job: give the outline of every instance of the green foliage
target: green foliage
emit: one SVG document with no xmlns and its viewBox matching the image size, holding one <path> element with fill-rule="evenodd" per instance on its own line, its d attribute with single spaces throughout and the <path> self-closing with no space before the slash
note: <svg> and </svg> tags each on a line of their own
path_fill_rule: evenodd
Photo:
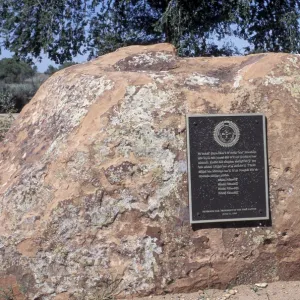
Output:
<svg viewBox="0 0 300 300">
<path fill-rule="evenodd" d="M 18 83 L 23 82 L 26 78 L 31 77 L 35 74 L 36 70 L 36 69 L 32 68 L 30 65 L 23 61 L 19 61 L 15 58 L 4 58 L 0 60 L 0 81 L 7 83 Z"/>
<path fill-rule="evenodd" d="M 19 57 L 27 57 L 29 53 L 35 57 L 39 57 L 43 49 L 50 57 L 57 62 L 62 63 L 67 60 L 71 60 L 72 56 L 80 53 L 80 49 L 85 39 L 85 30 L 87 23 L 88 10 L 93 6 L 90 1 L 84 0 L 56 0 L 52 1 L 40 0 L 0 0 L 0 31 L 4 40 L 4 46 L 12 51 Z M 97 3 L 103 2 L 98 0 Z"/>
<path fill-rule="evenodd" d="M 14 58 L 5 58 L 0 61 L 0 113 L 5 113 L 15 111 L 20 111 L 25 104 L 29 102 L 41 84 L 46 78 L 36 73 L 36 67 L 30 65 L 23 61 L 19 61 Z"/>
<path fill-rule="evenodd" d="M 36 92 L 39 87 L 40 86 L 36 84 L 33 82 L 29 82 L 31 83 L 13 84 L 9 84 L 5 86 L 11 96 L 11 100 L 10 101 L 14 106 L 14 111 L 18 111 L 29 102 Z"/>
<path fill-rule="evenodd" d="M 64 69 L 73 65 L 76 65 L 77 63 L 72 61 L 69 61 L 65 62 L 58 67 L 58 70 L 60 70 Z"/>
<path fill-rule="evenodd" d="M 300 9 L 300 2 L 291 0 L 286 1 L 280 0 L 258 0 L 256 1 L 249 1 L 248 7 L 246 8 L 246 13 L 244 13 L 244 19 L 240 20 L 241 29 L 240 34 L 242 37 L 249 41 L 250 45 L 247 50 L 255 52 L 255 53 L 272 51 L 275 52 L 289 52 L 300 53 L 300 29 L 299 25 Z"/>
<path fill-rule="evenodd" d="M 250 45 L 247 51 L 267 51 L 300 52 L 300 35 L 299 22 L 300 12 L 299 1 L 289 0 L 259 0 L 255 1 L 245 0 L 136 0 L 56 0 L 52 1 L 40 0 L 0 0 L 0 36 L 4 42 L 3 47 L 12 51 L 19 57 L 29 59 L 33 57 L 40 57 L 43 50 L 54 61 L 61 64 L 67 61 L 71 61 L 73 56 L 88 51 L 91 57 L 109 52 L 126 45 L 138 44 L 142 45 L 165 41 L 173 43 L 178 49 L 180 54 L 184 56 L 215 55 L 230 55 L 236 53 L 236 48 L 226 45 L 217 45 L 216 40 L 229 36 L 240 37 L 248 41 Z M 54 70 L 50 69 L 49 74 Z"/>
<path fill-rule="evenodd" d="M 15 102 L 14 104 L 12 100 L 13 98 L 13 94 L 4 86 L 0 86 L 0 113 L 4 113 L 13 112 L 15 108 Z"/>
<path fill-rule="evenodd" d="M 58 71 L 58 69 L 52 65 L 49 65 L 47 69 L 44 73 L 44 74 L 49 75 L 51 75 Z"/>
<path fill-rule="evenodd" d="M 66 62 L 61 65 L 57 68 L 51 65 L 49 65 L 47 69 L 44 73 L 44 74 L 51 75 L 58 71 L 71 66 L 77 64 L 77 63 L 70 61 L 72 62 Z"/>
</svg>

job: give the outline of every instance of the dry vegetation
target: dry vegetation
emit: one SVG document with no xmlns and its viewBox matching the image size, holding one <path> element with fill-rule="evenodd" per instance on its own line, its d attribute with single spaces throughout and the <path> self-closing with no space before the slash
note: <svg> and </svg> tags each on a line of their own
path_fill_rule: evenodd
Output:
<svg viewBox="0 0 300 300">
<path fill-rule="evenodd" d="M 9 114 L 5 115 L 1 115 L 0 118 L 0 142 L 4 139 L 5 135 L 11 126 L 15 118 L 14 117 L 12 114 Z"/>
</svg>

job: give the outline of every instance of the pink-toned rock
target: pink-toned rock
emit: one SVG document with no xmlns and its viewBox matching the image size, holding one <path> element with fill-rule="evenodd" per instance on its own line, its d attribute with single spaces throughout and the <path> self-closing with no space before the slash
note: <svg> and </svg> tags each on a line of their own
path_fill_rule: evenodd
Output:
<svg viewBox="0 0 300 300">
<path fill-rule="evenodd" d="M 243 57 L 219 58 L 177 58 L 171 45 L 162 44 L 151 46 L 135 46 L 124 48 L 85 64 L 73 66 L 55 74 L 41 87 L 30 104 L 26 106 L 0 146 L 0 278 L 14 278 L 29 299 L 91 299 L 103 294 L 123 296 L 157 294 L 167 292 L 189 292 L 210 287 L 224 287 L 231 284 L 300 279 L 300 229 L 299 180 L 300 160 L 300 64 L 298 56 L 285 54 L 262 54 Z M 260 228 L 193 228 L 189 225 L 187 181 L 185 114 L 190 113 L 238 113 L 257 112 L 266 114 L 268 121 L 268 139 L 270 166 L 270 189 L 273 227 Z"/>
</svg>

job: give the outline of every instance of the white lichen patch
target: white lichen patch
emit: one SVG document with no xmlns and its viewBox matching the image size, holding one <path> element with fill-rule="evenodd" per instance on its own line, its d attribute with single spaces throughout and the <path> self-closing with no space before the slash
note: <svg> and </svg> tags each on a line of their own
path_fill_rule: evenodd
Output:
<svg viewBox="0 0 300 300">
<path fill-rule="evenodd" d="M 259 245 L 263 243 L 264 239 L 264 235 L 260 235 L 253 237 L 253 240 L 254 244 Z"/>
<path fill-rule="evenodd" d="M 296 54 L 291 57 L 287 57 L 286 60 L 287 61 L 284 61 L 283 69 L 285 74 L 289 76 L 294 75 L 296 75 L 296 77 L 299 73 L 299 67 L 300 67 L 299 63 L 298 54 Z"/>
<path fill-rule="evenodd" d="M 128 62 L 129 65 L 136 66 L 142 65 L 145 66 L 149 66 L 163 62 L 169 62 L 175 60 L 174 56 L 172 54 L 164 52 L 156 52 L 154 53 L 143 53 L 133 56 Z"/>
<path fill-rule="evenodd" d="M 68 291 L 73 290 L 79 291 L 78 283 L 85 278 L 87 286 L 91 289 L 95 288 L 99 282 L 101 282 L 103 278 L 103 274 L 94 271 L 96 269 L 100 269 L 104 270 L 108 268 L 109 264 L 109 260 L 107 250 L 108 246 L 98 243 L 88 246 L 74 247 L 74 245 L 58 244 L 49 252 L 39 253 L 35 259 L 35 263 L 31 262 L 31 268 L 34 272 L 35 280 L 39 289 L 38 295 L 42 295 L 44 300 L 53 299 L 50 294 L 57 294 Z M 51 272 L 52 276 L 50 281 L 45 282 L 44 278 L 48 276 Z M 74 290 L 74 284 L 76 284 L 76 288 Z M 66 274 L 72 275 L 67 277 Z"/>
<path fill-rule="evenodd" d="M 285 82 L 285 78 L 283 77 L 282 77 L 266 76 L 266 79 L 264 83 L 265 86 L 272 85 L 279 85 Z"/>
<path fill-rule="evenodd" d="M 218 78 L 206 76 L 202 74 L 197 73 L 193 73 L 192 75 L 185 79 L 184 84 L 191 86 L 195 86 L 212 85 L 216 85 L 219 83 L 219 79 Z"/>
<path fill-rule="evenodd" d="M 23 174 L 18 183 L 8 189 L 1 199 L 0 204 L 0 215 L 5 210 L 14 212 L 16 224 L 15 222 L 14 226 L 18 225 L 18 223 L 22 218 L 24 214 L 29 212 L 33 210 L 38 207 L 43 207 L 47 203 L 48 203 L 53 195 L 50 187 L 44 185 L 44 177 L 45 171 L 42 166 L 43 165 L 37 163 L 34 168 L 28 168 L 23 170 Z"/>
<path fill-rule="evenodd" d="M 170 73 L 166 71 L 163 71 L 159 73 L 150 73 L 149 76 L 156 82 L 162 84 L 170 81 L 175 80 L 175 76 Z"/>
<path fill-rule="evenodd" d="M 239 71 L 236 77 L 235 75 L 233 87 L 236 89 L 237 88 L 240 86 L 240 83 L 243 78 L 241 74 L 240 73 Z"/>
<path fill-rule="evenodd" d="M 68 177 L 71 177 L 73 181 L 83 181 L 81 180 L 87 181 L 92 180 L 93 175 L 91 171 L 91 168 L 89 164 L 89 153 L 85 152 L 80 152 L 81 151 L 74 153 L 74 154 L 69 160 L 66 164 L 66 168 L 68 173 Z"/>
<path fill-rule="evenodd" d="M 123 190 L 119 198 L 113 198 L 109 196 L 105 196 L 103 200 L 101 205 L 97 206 L 93 206 L 91 210 L 87 211 L 86 215 L 88 215 L 90 219 L 91 225 L 101 228 L 110 224 L 113 223 L 117 216 L 123 212 L 131 210 L 133 204 L 136 200 L 127 190 Z"/>
<path fill-rule="evenodd" d="M 270 231 L 271 230 L 266 230 L 265 233 L 265 235 L 258 235 L 253 237 L 253 243 L 257 245 L 263 244 L 266 240 L 271 240 L 276 238 L 277 237 L 275 233 Z"/>
<path fill-rule="evenodd" d="M 174 58 L 173 54 L 170 54 L 166 52 L 156 52 L 156 55 L 155 55 L 158 60 L 159 58 L 159 60 L 167 62 L 174 59 Z"/>
<path fill-rule="evenodd" d="M 285 88 L 289 91 L 296 102 L 298 102 L 300 97 L 300 83 L 299 85 L 296 81 L 295 83 L 289 83 L 285 84 Z"/>
<path fill-rule="evenodd" d="M 288 57 L 287 60 L 291 62 L 294 67 L 299 68 L 298 63 L 298 57 L 294 56 L 292 57 Z"/>
<path fill-rule="evenodd" d="M 167 142 L 171 147 L 182 151 L 184 148 L 184 141 L 183 136 L 176 135 L 174 128 L 161 128 L 157 127 L 157 122 L 164 119 L 167 114 L 178 111 L 182 112 L 185 109 L 179 105 L 178 95 L 171 89 L 166 90 L 158 89 L 155 83 L 151 83 L 140 87 L 132 86 L 128 86 L 125 98 L 121 105 L 115 108 L 111 118 L 110 124 L 114 126 L 115 130 L 114 134 L 110 136 L 110 142 L 113 143 L 113 136 L 117 136 L 120 141 L 116 149 L 121 157 L 128 158 L 132 152 L 136 158 L 143 159 L 139 166 L 142 176 L 151 176 L 157 182 L 157 186 L 153 194 L 148 200 L 148 206 L 146 207 L 141 203 L 137 202 L 133 204 L 133 207 L 148 213 L 151 218 L 158 216 L 163 217 L 166 212 L 159 211 L 161 204 L 178 186 L 178 182 L 183 173 L 183 162 L 176 162 L 176 155 L 171 150 L 164 147 Z M 104 129 L 109 131 L 109 128 Z"/>
<path fill-rule="evenodd" d="M 53 159 L 53 152 L 57 152 L 60 147 L 64 145 L 66 136 L 79 125 L 82 119 L 87 113 L 89 108 L 104 92 L 113 88 L 114 84 L 113 82 L 105 77 L 81 76 L 75 79 L 75 82 L 69 83 L 66 81 L 61 81 L 61 77 L 55 77 L 49 81 L 49 92 L 48 97 L 52 99 L 51 109 L 46 101 L 44 107 L 46 114 L 41 113 L 39 118 L 34 121 L 34 126 L 39 130 L 34 133 L 38 136 L 41 130 L 49 131 L 49 133 L 45 132 L 43 133 L 54 136 L 51 145 L 46 153 L 46 157 L 51 155 Z"/>
<path fill-rule="evenodd" d="M 132 253 L 133 258 L 127 272 L 123 278 L 124 284 L 130 286 L 132 290 L 138 291 L 142 291 L 151 288 L 153 284 L 152 281 L 154 278 L 154 273 L 159 267 L 156 262 L 155 255 L 156 254 L 158 255 L 162 253 L 162 248 L 156 244 L 156 238 L 147 237 L 143 239 L 134 239 L 136 238 L 128 239 L 121 244 L 122 250 L 126 253 Z"/>
<path fill-rule="evenodd" d="M 37 286 L 39 289 L 39 293 L 43 295 L 43 299 L 53 299 L 45 296 L 50 289 L 53 293 L 59 293 L 73 289 L 78 290 L 77 285 L 82 278 L 86 278 L 86 284 L 91 288 L 95 288 L 97 284 L 102 280 L 103 272 L 99 272 L 99 269 L 104 270 L 109 268 L 110 260 L 108 249 L 109 245 L 104 243 L 97 242 L 92 244 L 82 244 L 91 236 L 96 239 L 97 230 L 89 224 L 84 223 L 81 217 L 82 213 L 80 206 L 70 203 L 61 205 L 53 212 L 51 221 L 48 225 L 48 232 L 55 232 L 55 234 L 48 237 L 48 242 L 51 247 L 47 248 L 42 251 L 38 252 L 34 260 L 30 261 L 30 268 L 34 275 Z M 93 203 L 89 204 L 89 211 L 94 212 L 100 205 L 100 203 L 91 199 Z M 122 206 L 128 208 L 126 195 L 119 202 L 123 202 Z M 51 275 L 51 281 L 44 282 L 45 276 Z M 99 222 L 99 215 L 102 211 L 98 211 L 98 216 L 95 216 Z"/>
<path fill-rule="evenodd" d="M 95 77 L 86 76 L 82 76 L 76 84 L 76 89 L 71 89 L 71 92 L 69 86 L 62 86 L 60 90 L 58 105 L 55 108 L 55 109 L 49 117 L 56 115 L 57 117 L 65 119 L 66 115 L 70 116 L 66 119 L 69 121 L 68 128 L 74 128 L 78 125 L 82 118 L 86 113 L 89 107 L 104 91 L 112 89 L 113 85 L 112 81 L 108 80 L 104 77 L 99 78 Z"/>
<path fill-rule="evenodd" d="M 180 160 L 182 161 L 178 161 L 178 169 L 180 173 L 187 173 L 187 162 L 184 160 Z"/>
<path fill-rule="evenodd" d="M 162 117 L 167 113 L 175 111 L 173 99 L 174 95 L 174 91 L 167 91 L 159 90 L 155 83 L 150 83 L 142 87 L 130 86 L 127 88 L 126 95 L 123 102 L 120 108 L 114 108 L 114 114 L 111 118 L 112 125 L 118 126 L 118 125 L 126 123 L 131 123 L 133 128 L 138 127 L 142 125 L 152 123 L 153 119 L 152 112 L 157 111 L 160 117 Z"/>
</svg>

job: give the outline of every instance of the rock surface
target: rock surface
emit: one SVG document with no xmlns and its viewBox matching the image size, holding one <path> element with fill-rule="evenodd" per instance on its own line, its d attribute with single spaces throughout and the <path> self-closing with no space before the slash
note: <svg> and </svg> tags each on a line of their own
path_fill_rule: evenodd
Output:
<svg viewBox="0 0 300 300">
<path fill-rule="evenodd" d="M 1 145 L 0 156 L 0 287 L 4 285 L 18 286 L 20 291 L 30 299 L 96 299 L 101 295 L 119 294 L 119 296 L 190 292 L 209 287 L 224 288 L 228 285 L 300 279 L 300 207 L 299 203 L 300 171 L 300 56 L 284 54 L 264 54 L 227 58 L 177 58 L 172 46 L 165 44 L 150 46 L 135 46 L 124 48 L 85 64 L 72 66 L 53 75 L 39 90 L 31 102 L 23 110 Z M 264 113 L 268 120 L 269 169 L 272 218 L 272 227 L 192 228 L 189 223 L 188 206 L 185 117 L 186 113 L 239 113 L 255 112 Z"/>
</svg>

